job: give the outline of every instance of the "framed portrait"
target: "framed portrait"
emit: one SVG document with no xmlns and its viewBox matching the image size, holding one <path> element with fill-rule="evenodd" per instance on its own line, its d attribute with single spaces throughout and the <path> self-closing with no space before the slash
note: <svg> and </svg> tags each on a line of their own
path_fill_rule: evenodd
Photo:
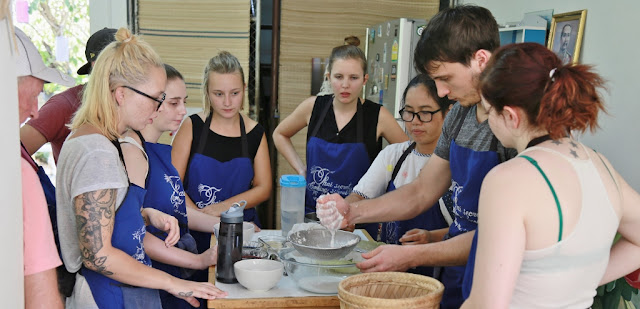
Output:
<svg viewBox="0 0 640 309">
<path fill-rule="evenodd" d="M 572 63 L 574 64 L 578 63 L 586 19 L 587 9 L 583 10 L 553 15 L 548 42 L 548 48 L 558 55 L 564 64 Z"/>
</svg>

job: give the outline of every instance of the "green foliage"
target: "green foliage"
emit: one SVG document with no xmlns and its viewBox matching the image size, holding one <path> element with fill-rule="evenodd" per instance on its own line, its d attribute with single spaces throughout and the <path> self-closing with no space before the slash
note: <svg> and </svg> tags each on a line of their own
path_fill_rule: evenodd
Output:
<svg viewBox="0 0 640 309">
<path fill-rule="evenodd" d="M 640 308 L 640 296 L 638 296 L 638 290 L 629 285 L 624 278 L 620 278 L 599 287 L 598 287 L 596 296 L 594 299 L 593 309 L 606 309 L 629 308 Z"/>
<path fill-rule="evenodd" d="M 42 164 L 47 163 L 49 159 L 50 152 L 46 152 L 38 151 L 33 155 L 34 159 Z"/>
<path fill-rule="evenodd" d="M 90 33 L 88 7 L 88 0 L 67 0 L 61 1 L 31 0 L 28 7 L 29 17 L 29 23 L 16 23 L 16 25 L 28 35 L 39 50 L 45 64 L 66 73 L 75 78 L 77 85 L 87 81 L 87 76 L 80 76 L 76 74 L 77 69 L 85 63 L 86 59 L 84 55 L 85 45 Z M 55 58 L 55 44 L 57 36 L 67 37 L 69 44 L 69 61 L 60 61 Z M 46 98 L 66 89 L 66 87 L 54 84 L 46 84 L 44 90 Z"/>
</svg>

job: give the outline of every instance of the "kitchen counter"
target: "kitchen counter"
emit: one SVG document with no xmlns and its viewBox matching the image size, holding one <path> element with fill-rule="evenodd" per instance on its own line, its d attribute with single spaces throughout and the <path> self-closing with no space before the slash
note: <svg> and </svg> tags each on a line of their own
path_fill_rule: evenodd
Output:
<svg viewBox="0 0 640 309">
<path fill-rule="evenodd" d="M 209 267 L 209 281 L 213 283 L 222 290 L 229 292 L 227 298 L 211 300 L 208 300 L 208 308 L 249 308 L 253 309 L 260 308 L 340 308 L 340 303 L 336 294 L 317 294 L 305 291 L 297 286 L 291 277 L 283 276 L 276 286 L 268 291 L 264 292 L 257 292 L 248 290 L 238 283 L 234 284 L 226 284 L 215 281 L 215 266 Z M 252 240 L 257 241 L 259 236 L 274 235 L 281 235 L 281 230 L 263 230 L 254 234 Z M 363 240 L 371 240 L 371 238 L 365 230 L 356 230 L 355 233 L 359 235 Z M 212 236 L 211 245 L 216 245 L 216 238 Z"/>
</svg>

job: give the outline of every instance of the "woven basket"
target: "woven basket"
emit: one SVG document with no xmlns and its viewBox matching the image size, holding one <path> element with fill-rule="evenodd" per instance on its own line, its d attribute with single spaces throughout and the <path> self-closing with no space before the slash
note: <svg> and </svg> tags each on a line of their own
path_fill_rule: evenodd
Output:
<svg viewBox="0 0 640 309">
<path fill-rule="evenodd" d="M 439 308 L 439 304 L 444 290 L 443 284 L 437 280 L 430 277 L 408 273 L 396 272 L 378 272 L 353 275 L 341 281 L 339 285 L 338 297 L 340 301 L 340 309 L 379 308 Z"/>
</svg>

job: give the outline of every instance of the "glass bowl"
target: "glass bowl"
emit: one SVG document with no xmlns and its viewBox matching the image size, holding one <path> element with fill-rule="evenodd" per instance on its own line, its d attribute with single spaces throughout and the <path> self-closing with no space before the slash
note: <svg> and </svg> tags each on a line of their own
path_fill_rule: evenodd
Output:
<svg viewBox="0 0 640 309">
<path fill-rule="evenodd" d="M 269 257 L 269 253 L 267 249 L 261 242 L 255 241 L 251 241 L 244 244 L 242 248 L 242 259 L 265 259 Z"/>
<path fill-rule="evenodd" d="M 337 294 L 339 283 L 344 279 L 352 275 L 361 273 L 355 264 L 364 260 L 358 252 L 353 251 L 341 259 L 333 260 L 317 260 L 309 258 L 301 254 L 293 248 L 285 248 L 279 251 L 280 259 L 284 265 L 285 270 L 288 276 L 294 280 L 298 286 L 307 291 L 319 294 Z"/>
</svg>

